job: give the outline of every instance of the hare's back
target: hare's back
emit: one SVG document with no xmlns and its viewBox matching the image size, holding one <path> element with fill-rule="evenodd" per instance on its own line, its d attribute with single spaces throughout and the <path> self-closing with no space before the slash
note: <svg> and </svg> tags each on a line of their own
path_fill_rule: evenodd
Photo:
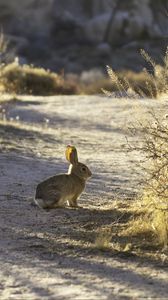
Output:
<svg viewBox="0 0 168 300">
<path fill-rule="evenodd" d="M 56 175 L 49 178 L 43 181 L 37 185 L 36 192 L 36 198 L 40 198 L 46 192 L 53 190 L 61 192 L 62 191 L 64 186 L 68 183 L 68 175 L 64 174 L 59 174 L 61 175 Z"/>
</svg>

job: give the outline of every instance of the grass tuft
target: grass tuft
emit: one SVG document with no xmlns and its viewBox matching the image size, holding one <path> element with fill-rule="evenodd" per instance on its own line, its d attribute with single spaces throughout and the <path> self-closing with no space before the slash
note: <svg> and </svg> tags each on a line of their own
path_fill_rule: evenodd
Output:
<svg viewBox="0 0 168 300">
<path fill-rule="evenodd" d="M 95 241 L 95 246 L 94 244 L 95 248 L 96 248 L 100 250 L 106 250 L 110 248 L 110 245 L 112 237 L 111 228 L 104 228 L 102 229 L 103 228 L 99 229 L 98 233 L 97 233 Z"/>
</svg>

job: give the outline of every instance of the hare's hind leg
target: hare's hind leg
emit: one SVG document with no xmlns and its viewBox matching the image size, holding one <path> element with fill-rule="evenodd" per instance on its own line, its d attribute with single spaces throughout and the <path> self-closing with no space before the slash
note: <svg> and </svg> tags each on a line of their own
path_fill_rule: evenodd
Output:
<svg viewBox="0 0 168 300">
<path fill-rule="evenodd" d="M 59 207 L 59 203 L 61 199 L 61 195 L 58 193 L 48 193 L 48 195 L 46 195 L 42 198 L 35 198 L 35 200 L 34 200 L 37 205 L 41 208 L 46 209 L 50 209 L 54 208 Z"/>
</svg>

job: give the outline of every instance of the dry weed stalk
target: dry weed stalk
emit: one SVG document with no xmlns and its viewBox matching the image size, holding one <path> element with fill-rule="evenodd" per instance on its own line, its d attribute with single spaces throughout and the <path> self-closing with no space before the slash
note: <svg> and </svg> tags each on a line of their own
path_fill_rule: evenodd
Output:
<svg viewBox="0 0 168 300">
<path fill-rule="evenodd" d="M 7 49 L 7 41 L 5 40 L 3 32 L 1 32 L 0 35 L 0 53 L 1 57 L 6 51 Z"/>
<path fill-rule="evenodd" d="M 161 66 L 156 64 L 154 60 L 151 57 L 145 50 L 141 49 L 141 54 L 147 63 L 151 66 L 151 70 L 149 71 L 146 69 L 143 70 L 143 85 L 141 86 L 138 85 L 137 82 L 132 82 L 126 72 L 125 77 L 119 78 L 121 77 L 116 74 L 111 67 L 107 66 L 107 72 L 111 80 L 113 85 L 115 84 L 118 88 L 118 93 L 107 91 L 106 89 L 102 89 L 102 91 L 106 94 L 104 95 L 115 97 L 137 98 L 141 97 L 143 98 L 147 96 L 148 96 L 152 98 L 157 98 L 163 94 L 167 93 L 168 91 L 168 48 L 167 48 L 164 59 L 163 60 L 163 65 Z"/>
<path fill-rule="evenodd" d="M 0 94 L 2 93 L 3 87 L 2 89 L 3 85 L 3 73 L 2 75 L 3 71 L 4 67 L 5 67 L 4 58 L 6 56 L 7 52 L 8 43 L 4 36 L 3 32 L 1 30 L 0 37 Z"/>
<path fill-rule="evenodd" d="M 111 67 L 107 65 L 107 72 L 112 82 L 113 85 L 117 87 L 117 94 L 115 90 L 115 92 L 106 91 L 108 90 L 102 88 L 103 93 L 107 96 L 119 97 L 123 97 L 130 98 L 130 93 L 132 98 L 133 94 L 134 96 L 139 97 L 137 96 L 139 95 L 134 92 L 132 87 L 130 83 L 126 77 L 122 77 L 122 79 L 120 79 L 118 75 L 115 73 Z"/>
</svg>

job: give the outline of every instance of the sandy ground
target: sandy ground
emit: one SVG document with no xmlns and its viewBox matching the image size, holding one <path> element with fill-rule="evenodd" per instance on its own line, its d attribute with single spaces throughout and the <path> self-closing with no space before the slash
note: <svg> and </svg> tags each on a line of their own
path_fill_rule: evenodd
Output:
<svg viewBox="0 0 168 300">
<path fill-rule="evenodd" d="M 141 259 L 133 255 L 126 256 L 109 251 L 100 251 L 95 246 L 95 239 L 100 229 L 106 227 L 112 227 L 113 222 L 119 217 L 119 213 L 115 207 L 116 198 L 129 202 L 139 190 L 139 181 L 143 175 L 137 166 L 137 162 L 141 159 L 141 155 L 136 151 L 128 152 L 128 146 L 125 137 L 132 139 L 127 129 L 139 119 L 147 118 L 147 112 L 152 109 L 161 114 L 167 113 L 168 102 L 164 101 L 111 99 L 97 96 L 63 96 L 46 98 L 25 97 L 23 101 L 16 101 L 5 106 L 7 119 L 12 121 L 4 121 L 0 123 L 0 199 L 1 203 L 0 216 L 0 299 L 4 300 L 71 299 L 75 300 L 114 299 L 168 299 L 168 277 L 167 266 L 163 264 L 156 264 L 151 261 Z M 32 201 L 36 185 L 45 178 L 60 172 L 66 172 L 68 165 L 64 156 L 66 144 L 75 144 L 78 150 L 80 161 L 86 163 L 94 173 L 92 179 L 88 182 L 86 190 L 79 201 L 80 209 L 69 208 L 44 211 L 32 205 Z M 137 135 L 136 140 L 141 139 Z"/>
</svg>

